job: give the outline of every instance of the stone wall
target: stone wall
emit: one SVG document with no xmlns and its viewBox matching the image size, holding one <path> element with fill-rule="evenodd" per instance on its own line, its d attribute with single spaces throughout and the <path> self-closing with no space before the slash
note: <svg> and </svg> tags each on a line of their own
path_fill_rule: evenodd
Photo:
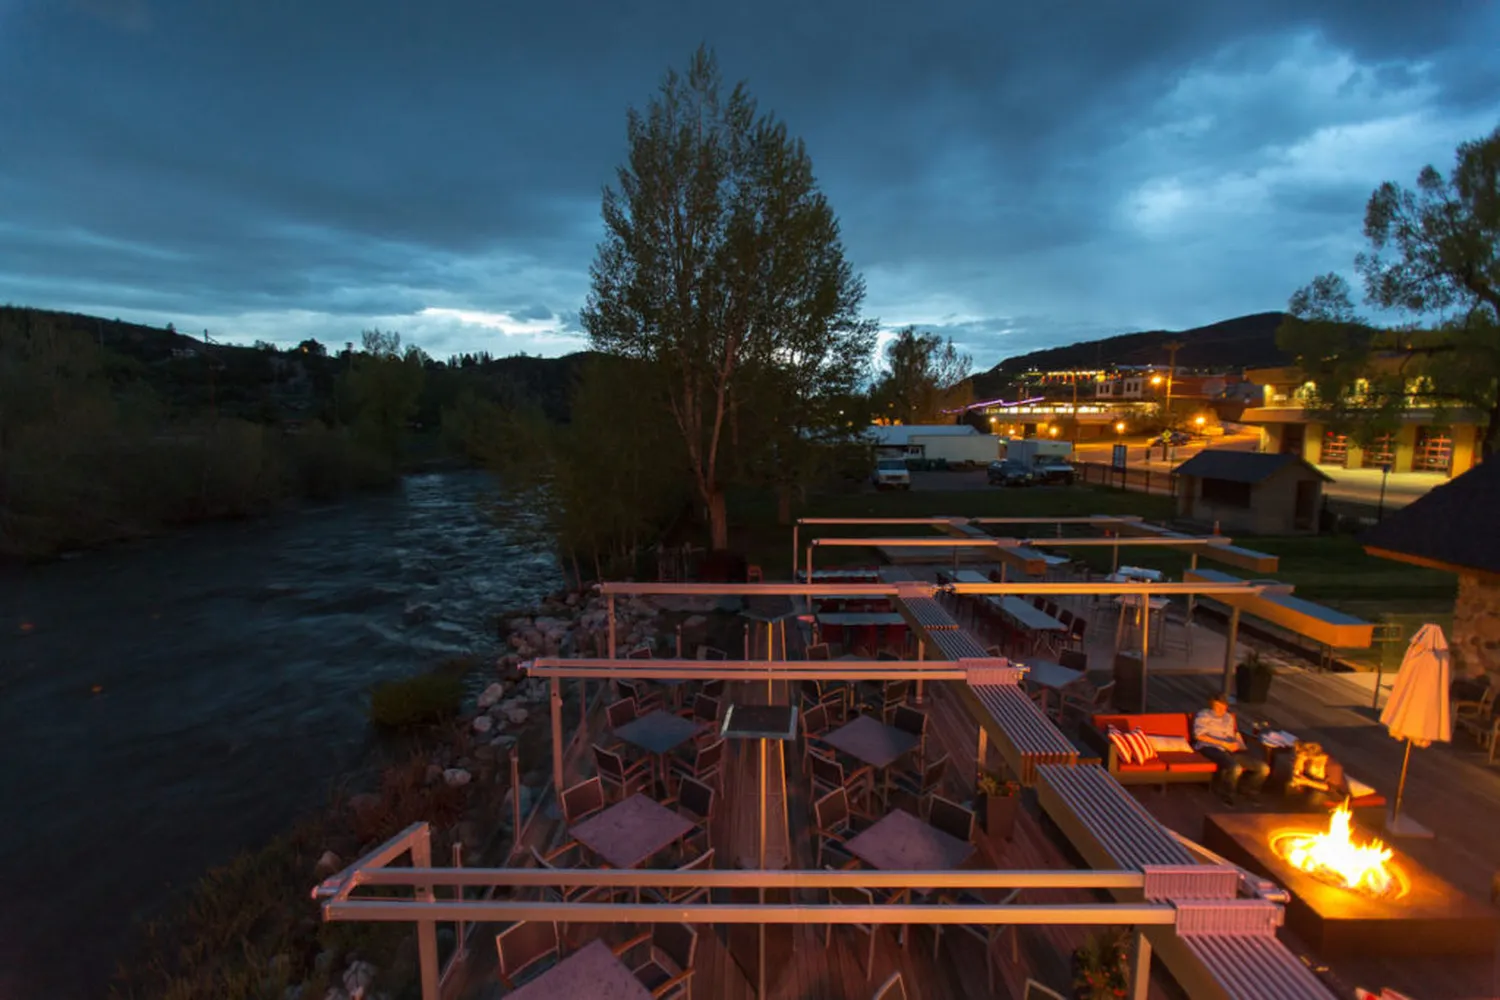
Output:
<svg viewBox="0 0 1500 1000">
<path fill-rule="evenodd" d="M 1455 677 L 1466 677 L 1488 672 L 1493 683 L 1500 683 L 1500 582 L 1480 578 L 1471 574 L 1460 575 L 1450 644 L 1453 654 Z"/>
</svg>

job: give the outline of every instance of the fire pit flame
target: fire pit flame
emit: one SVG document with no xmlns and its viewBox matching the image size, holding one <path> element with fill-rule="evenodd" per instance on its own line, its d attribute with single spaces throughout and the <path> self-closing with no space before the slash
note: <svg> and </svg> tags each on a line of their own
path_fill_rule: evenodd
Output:
<svg viewBox="0 0 1500 1000">
<path fill-rule="evenodd" d="M 1393 852 L 1376 838 L 1365 844 L 1356 844 L 1352 837 L 1350 812 L 1347 802 L 1332 812 L 1328 829 L 1315 833 L 1282 834 L 1273 839 L 1273 846 L 1288 863 L 1301 870 L 1346 889 L 1378 897 L 1386 896 L 1399 887 L 1398 879 L 1388 864 Z"/>
</svg>

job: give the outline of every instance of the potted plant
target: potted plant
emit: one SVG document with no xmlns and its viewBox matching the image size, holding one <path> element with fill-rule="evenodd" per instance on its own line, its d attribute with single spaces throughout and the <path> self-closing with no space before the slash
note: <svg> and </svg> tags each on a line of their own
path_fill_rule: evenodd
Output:
<svg viewBox="0 0 1500 1000">
<path fill-rule="evenodd" d="M 1262 703 L 1267 700 L 1274 675 L 1274 670 L 1269 662 L 1260 656 L 1258 651 L 1252 650 L 1236 667 L 1235 678 L 1237 701 L 1241 703 Z"/>
<path fill-rule="evenodd" d="M 1072 955 L 1075 995 L 1080 1000 L 1113 1000 L 1129 995 L 1131 956 L 1128 930 L 1110 929 L 1093 933 Z"/>
<path fill-rule="evenodd" d="M 1020 801 L 1018 783 L 1006 780 L 996 773 L 983 772 L 977 782 L 978 815 L 987 833 L 992 837 L 1009 840 L 1013 832 Z"/>
</svg>

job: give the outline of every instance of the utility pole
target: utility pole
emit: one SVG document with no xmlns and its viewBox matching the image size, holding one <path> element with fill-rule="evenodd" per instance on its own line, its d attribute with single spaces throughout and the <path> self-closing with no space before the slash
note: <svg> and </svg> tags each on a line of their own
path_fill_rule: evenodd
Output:
<svg viewBox="0 0 1500 1000">
<path fill-rule="evenodd" d="M 1184 345 L 1179 341 L 1174 341 L 1164 345 L 1169 353 L 1169 370 L 1166 383 L 1165 402 L 1165 416 L 1170 429 L 1175 429 L 1171 409 L 1173 380 L 1175 373 L 1177 351 Z"/>
</svg>

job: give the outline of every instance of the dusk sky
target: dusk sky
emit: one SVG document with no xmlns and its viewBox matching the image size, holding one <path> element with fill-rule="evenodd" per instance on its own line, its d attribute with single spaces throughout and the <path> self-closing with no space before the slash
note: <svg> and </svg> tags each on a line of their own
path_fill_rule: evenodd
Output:
<svg viewBox="0 0 1500 1000">
<path fill-rule="evenodd" d="M 395 329 L 439 358 L 464 350 L 561 354 L 586 345 L 576 325 L 600 228 L 600 193 L 625 155 L 625 110 L 647 103 L 668 66 L 683 67 L 700 40 L 715 48 L 726 81 L 747 80 L 753 95 L 806 141 L 823 188 L 841 219 L 848 257 L 869 284 L 865 312 L 889 328 L 911 323 L 955 337 L 981 367 L 1030 349 L 1135 329 L 1184 328 L 1284 306 L 1290 293 L 1320 271 L 1351 269 L 1367 197 L 1382 179 L 1410 185 L 1425 162 L 1449 169 L 1457 142 L 1488 134 L 1500 120 L 1500 4 L 1467 0 L 1335 2 L 1249 2 L 906 3 L 782 0 L 752 4 L 343 0 L 0 0 L 0 301 L 118 317 L 236 340 L 357 342 L 362 328 Z"/>
</svg>

